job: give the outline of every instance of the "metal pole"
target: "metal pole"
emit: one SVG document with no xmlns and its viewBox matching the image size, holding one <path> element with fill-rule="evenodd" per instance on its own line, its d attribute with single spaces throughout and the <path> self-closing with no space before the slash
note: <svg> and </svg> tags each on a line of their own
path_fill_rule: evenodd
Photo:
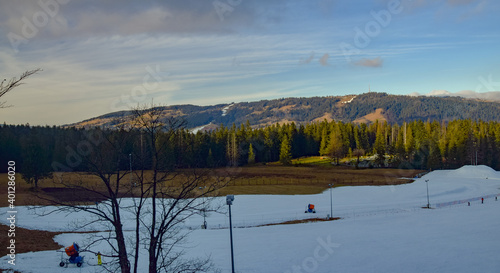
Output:
<svg viewBox="0 0 500 273">
<path fill-rule="evenodd" d="M 232 273 L 235 273 L 234 266 L 234 261 L 233 244 L 232 227 L 231 209 L 231 205 L 229 203 L 229 218 L 230 230 L 230 234 L 231 252 L 231 259 Z"/>
<path fill-rule="evenodd" d="M 429 196 L 428 185 L 428 181 L 430 180 L 425 180 L 427 189 L 427 199 L 428 203 L 427 204 L 427 208 L 430 208 Z"/>
<path fill-rule="evenodd" d="M 129 162 L 130 172 L 129 177 L 130 177 L 129 181 L 132 187 L 132 158 L 130 153 L 129 155 Z"/>
<path fill-rule="evenodd" d="M 329 184 L 330 188 L 330 194 L 331 208 L 330 219 L 334 218 L 333 217 L 333 208 L 332 193 L 332 188 L 333 184 Z"/>
<path fill-rule="evenodd" d="M 203 224 L 205 229 L 207 229 L 206 215 L 206 211 L 204 207 L 203 212 L 203 217 L 204 221 Z"/>
<path fill-rule="evenodd" d="M 202 196 L 203 209 L 202 207 L 203 217 L 203 228 L 206 229 L 207 229 L 206 214 L 206 200 L 204 194 L 202 194 L 203 198 Z M 199 189 L 203 191 L 206 187 L 206 186 L 201 187 L 200 185 Z"/>
</svg>

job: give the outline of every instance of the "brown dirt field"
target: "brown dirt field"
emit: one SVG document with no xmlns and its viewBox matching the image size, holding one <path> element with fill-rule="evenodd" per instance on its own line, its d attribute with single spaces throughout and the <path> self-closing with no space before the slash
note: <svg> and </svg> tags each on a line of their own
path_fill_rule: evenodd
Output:
<svg viewBox="0 0 500 273">
<path fill-rule="evenodd" d="M 321 122 L 325 120 L 328 122 L 329 122 L 333 121 L 332 114 L 328 113 L 326 113 L 322 116 L 317 118 L 312 121 L 313 123 L 316 122 Z"/>
<path fill-rule="evenodd" d="M 382 108 L 379 108 L 375 110 L 375 112 L 368 114 L 353 121 L 353 123 L 369 123 L 374 122 L 377 120 L 382 121 L 386 121 L 383 110 Z"/>
<path fill-rule="evenodd" d="M 220 191 L 220 195 L 231 193 L 234 194 L 312 194 L 319 193 L 328 188 L 328 184 L 334 183 L 334 187 L 345 186 L 384 185 L 392 185 L 405 184 L 413 181 L 406 179 L 401 179 L 402 177 L 411 178 L 422 171 L 418 170 L 382 169 L 354 169 L 345 167 L 299 166 L 295 167 L 291 166 L 267 165 L 240 168 L 236 173 L 237 178 L 231 182 L 229 186 Z"/>
<path fill-rule="evenodd" d="M 401 177 L 411 178 L 422 171 L 418 170 L 382 169 L 354 169 L 346 167 L 318 166 L 285 166 L 268 164 L 264 165 L 226 169 L 222 168 L 215 170 L 215 173 L 223 174 L 227 171 L 236 178 L 228 186 L 220 191 L 217 195 L 236 194 L 312 194 L 319 193 L 328 188 L 328 184 L 334 183 L 334 187 L 345 186 L 378 185 L 394 185 L 408 183 L 412 181 Z M 97 194 L 84 193 L 72 189 L 62 188 L 57 179 L 61 178 L 72 183 L 83 183 L 103 190 L 97 177 L 80 173 L 55 174 L 53 179 L 45 179 L 39 182 L 39 189 L 35 191 L 26 183 L 22 179 L 20 175 L 16 176 L 16 196 L 15 205 L 46 205 L 46 202 L 36 197 L 55 198 L 61 201 L 72 201 L 92 203 L 103 199 Z M 0 196 L 7 196 L 7 174 L 0 174 Z M 0 203 L 0 208 L 8 205 L 6 197 Z M 126 176 L 124 181 L 129 181 Z"/>
<path fill-rule="evenodd" d="M 75 189 L 69 189 L 57 187 L 46 187 L 41 189 L 44 195 L 50 196 L 63 202 L 69 202 L 77 200 L 78 202 L 89 203 L 93 203 L 103 201 L 104 199 L 103 197 L 95 193 L 87 193 L 79 191 Z"/>
<path fill-rule="evenodd" d="M 336 217 L 328 219 L 322 218 L 313 218 L 301 220 L 295 220 L 287 221 L 279 223 L 276 223 L 261 225 L 257 227 L 268 226 L 281 225 L 296 224 L 309 223 L 318 222 L 322 222 L 339 220 L 342 218 Z"/>
<path fill-rule="evenodd" d="M 62 246 L 54 242 L 53 237 L 56 235 L 61 234 L 61 232 L 50 232 L 46 231 L 30 230 L 22 228 L 16 227 L 15 232 L 16 238 L 8 238 L 7 236 L 9 228 L 8 226 L 0 224 L 0 232 L 3 236 L 0 236 L 0 245 L 2 246 L 0 249 L 0 258 L 8 254 L 9 254 L 6 247 L 10 245 L 9 244 L 10 239 L 15 239 L 16 254 L 23 253 L 39 251 L 48 250 L 57 250 L 64 246 Z"/>
</svg>

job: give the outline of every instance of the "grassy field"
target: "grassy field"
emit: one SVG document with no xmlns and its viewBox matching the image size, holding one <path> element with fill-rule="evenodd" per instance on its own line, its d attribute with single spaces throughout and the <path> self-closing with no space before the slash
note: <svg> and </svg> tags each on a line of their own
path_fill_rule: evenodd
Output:
<svg viewBox="0 0 500 273">
<path fill-rule="evenodd" d="M 391 185 L 404 184 L 412 181 L 404 178 L 411 178 L 422 171 L 418 170 L 382 169 L 354 169 L 346 167 L 333 167 L 320 164 L 312 166 L 308 165 L 281 166 L 277 165 L 247 167 L 241 168 L 237 175 L 237 179 L 232 182 L 229 186 L 221 190 L 221 195 L 230 193 L 235 194 L 313 194 L 322 192 L 329 187 L 328 185 L 333 183 L 334 187 L 347 186 L 378 185 Z"/>
<path fill-rule="evenodd" d="M 394 185 L 407 183 L 412 180 L 400 178 L 410 178 L 423 171 L 417 170 L 383 169 L 356 169 L 345 167 L 333 167 L 322 163 L 319 157 L 290 166 L 283 166 L 275 164 L 245 167 L 216 169 L 211 172 L 223 175 L 228 173 L 235 178 L 227 186 L 219 191 L 217 195 L 236 194 L 315 194 L 326 190 L 332 182 L 334 187 L 347 186 L 376 185 Z M 16 205 L 24 205 L 45 204 L 40 200 L 34 197 L 35 195 L 56 197 L 61 200 L 78 200 L 91 202 L 98 197 L 87 195 L 83 196 L 78 191 L 65 189 L 57 182 L 59 178 L 72 183 L 79 183 L 103 189 L 98 177 L 82 173 L 58 173 L 51 179 L 45 179 L 39 182 L 39 189 L 35 192 L 18 174 L 16 178 Z M 7 197 L 7 174 L 0 174 L 0 195 Z M 179 176 L 168 183 L 172 186 L 179 182 L 182 177 Z M 6 197 L 0 204 L 3 208 L 8 205 Z M 123 181 L 134 181 L 132 177 L 125 177 Z"/>
</svg>

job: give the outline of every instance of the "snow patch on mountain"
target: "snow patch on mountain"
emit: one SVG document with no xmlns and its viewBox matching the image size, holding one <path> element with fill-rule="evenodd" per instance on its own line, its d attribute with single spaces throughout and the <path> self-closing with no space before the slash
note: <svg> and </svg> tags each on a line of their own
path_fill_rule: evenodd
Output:
<svg viewBox="0 0 500 273">
<path fill-rule="evenodd" d="M 231 103 L 230 105 L 225 106 L 222 110 L 222 116 L 226 116 L 228 111 L 234 104 L 235 103 Z"/>
</svg>

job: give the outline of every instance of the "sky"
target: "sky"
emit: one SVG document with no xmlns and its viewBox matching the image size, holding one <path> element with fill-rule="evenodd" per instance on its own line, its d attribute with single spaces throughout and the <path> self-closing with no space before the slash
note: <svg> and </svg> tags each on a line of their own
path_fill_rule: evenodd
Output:
<svg viewBox="0 0 500 273">
<path fill-rule="evenodd" d="M 28 70 L 38 68 L 44 70 L 26 79 L 22 85 L 0 98 L 0 103 L 5 101 L 12 107 L 0 109 L 0 122 L 10 124 L 63 125 L 145 104 L 173 105 L 180 104 L 209 105 L 290 97 L 333 96 L 364 93 L 368 90 L 393 94 L 421 94 L 469 92 L 490 92 L 500 90 L 500 1 L 490 0 L 209 0 L 118 1 L 114 0 L 58 0 L 20 1 L 0 0 L 0 77 L 8 80 Z"/>
</svg>

